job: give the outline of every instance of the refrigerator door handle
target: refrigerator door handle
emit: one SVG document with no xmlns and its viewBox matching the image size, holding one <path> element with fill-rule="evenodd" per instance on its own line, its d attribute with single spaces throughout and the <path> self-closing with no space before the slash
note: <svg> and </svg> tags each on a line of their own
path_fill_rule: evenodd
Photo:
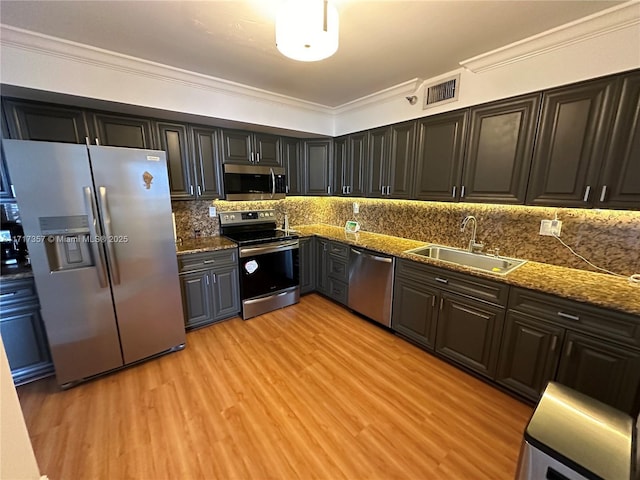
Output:
<svg viewBox="0 0 640 480">
<path fill-rule="evenodd" d="M 107 253 L 107 257 L 109 264 L 113 282 L 114 285 L 120 285 L 120 277 L 117 259 L 115 253 L 113 238 L 113 234 L 111 230 L 111 217 L 108 206 L 107 195 L 107 191 L 106 187 L 102 186 L 98 188 L 100 207 L 103 213 L 103 217 L 105 240 Z"/>
<path fill-rule="evenodd" d="M 85 207 L 87 211 L 90 237 L 89 242 L 95 259 L 97 276 L 101 288 L 106 288 L 108 284 L 106 273 L 105 261 L 103 251 L 98 241 L 97 222 L 96 207 L 92 191 L 90 187 L 86 186 L 83 189 L 85 201 Z"/>
</svg>

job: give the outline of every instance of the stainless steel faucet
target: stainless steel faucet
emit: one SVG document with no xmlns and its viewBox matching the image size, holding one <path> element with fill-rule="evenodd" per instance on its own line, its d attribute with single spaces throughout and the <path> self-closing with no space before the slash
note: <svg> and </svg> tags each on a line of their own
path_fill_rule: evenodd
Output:
<svg viewBox="0 0 640 480">
<path fill-rule="evenodd" d="M 479 253 L 482 249 L 484 245 L 481 243 L 477 243 L 476 241 L 477 221 L 475 217 L 471 215 L 469 215 L 464 218 L 462 222 L 460 231 L 464 232 L 467 225 L 469 221 L 473 220 L 473 225 L 472 236 L 469 242 L 468 247 L 468 251 L 474 253 Z"/>
</svg>

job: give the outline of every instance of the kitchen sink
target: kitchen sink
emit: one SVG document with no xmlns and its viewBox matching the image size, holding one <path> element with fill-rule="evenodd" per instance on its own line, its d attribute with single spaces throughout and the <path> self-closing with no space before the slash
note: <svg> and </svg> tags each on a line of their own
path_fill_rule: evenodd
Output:
<svg viewBox="0 0 640 480">
<path fill-rule="evenodd" d="M 472 253 L 468 251 L 460 249 L 438 245 L 429 245 L 405 251 L 405 253 L 436 259 L 446 262 L 464 266 L 489 273 L 500 275 L 506 275 L 524 264 L 526 260 L 517 259 L 499 256 L 494 256 L 482 253 Z"/>
</svg>

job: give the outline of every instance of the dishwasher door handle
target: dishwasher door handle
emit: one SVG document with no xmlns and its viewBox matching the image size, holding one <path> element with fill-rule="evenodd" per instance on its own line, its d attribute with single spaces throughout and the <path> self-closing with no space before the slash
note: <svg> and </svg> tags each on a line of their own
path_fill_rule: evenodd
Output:
<svg viewBox="0 0 640 480">
<path fill-rule="evenodd" d="M 351 249 L 351 252 L 356 253 L 354 254 L 362 255 L 367 258 L 386 263 L 390 263 L 392 262 L 392 258 L 388 257 L 383 257 L 370 254 L 353 249 Z"/>
</svg>

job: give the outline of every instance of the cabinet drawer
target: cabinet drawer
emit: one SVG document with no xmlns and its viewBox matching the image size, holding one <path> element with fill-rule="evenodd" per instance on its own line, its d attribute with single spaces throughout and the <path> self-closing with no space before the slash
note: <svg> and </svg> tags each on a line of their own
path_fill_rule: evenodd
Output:
<svg viewBox="0 0 640 480">
<path fill-rule="evenodd" d="M 183 273 L 214 268 L 218 266 L 227 266 L 237 264 L 237 249 L 228 249 L 212 252 L 197 253 L 180 256 L 178 258 L 179 273 Z"/>
<path fill-rule="evenodd" d="M 331 278 L 345 282 L 348 282 L 349 273 L 348 270 L 348 262 L 331 254 L 328 257 L 328 274 Z"/>
<path fill-rule="evenodd" d="M 38 299 L 33 278 L 25 278 L 27 279 L 3 280 L 0 284 L 0 305 L 4 309 L 10 306 L 16 306 L 24 304 L 31 304 L 38 305 Z"/>
<path fill-rule="evenodd" d="M 330 278 L 328 283 L 329 285 L 328 292 L 328 296 L 333 299 L 345 305 L 347 304 L 348 300 L 348 284 L 344 282 L 331 278 Z"/>
<path fill-rule="evenodd" d="M 510 309 L 539 318 L 544 319 L 574 330 L 586 332 L 624 344 L 640 348 L 640 317 L 583 304 L 551 295 L 540 293 L 518 288 L 512 288 L 509 304 Z"/>
<path fill-rule="evenodd" d="M 330 242 L 329 247 L 329 252 L 330 254 L 343 259 L 348 259 L 349 253 L 349 246 L 338 242 Z"/>
<path fill-rule="evenodd" d="M 400 276 L 429 285 L 438 287 L 439 289 L 456 293 L 475 299 L 502 306 L 506 305 L 509 292 L 509 285 L 491 280 L 464 274 L 422 264 L 418 262 L 402 259 L 398 259 L 396 270 L 396 275 Z"/>
</svg>

